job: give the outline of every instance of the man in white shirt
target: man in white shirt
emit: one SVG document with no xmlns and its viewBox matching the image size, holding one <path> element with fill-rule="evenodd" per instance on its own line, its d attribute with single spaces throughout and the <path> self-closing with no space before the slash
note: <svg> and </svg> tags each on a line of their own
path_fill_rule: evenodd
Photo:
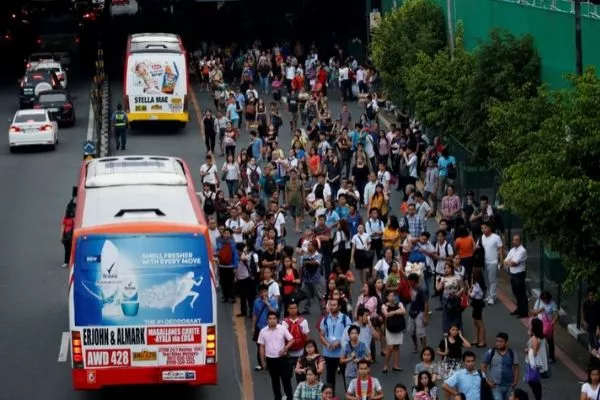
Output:
<svg viewBox="0 0 600 400">
<path fill-rule="evenodd" d="M 376 159 L 376 155 L 374 147 L 373 139 L 370 133 L 364 128 L 363 127 L 363 132 L 366 133 L 364 146 L 365 154 L 366 152 L 368 158 L 371 165 L 372 170 L 377 170 Z"/>
<path fill-rule="evenodd" d="M 233 233 L 233 237 L 236 244 L 243 243 L 243 229 L 246 223 L 238 214 L 238 211 L 236 207 L 231 207 L 230 212 L 230 218 L 226 220 L 225 225 L 227 228 L 231 229 Z"/>
<path fill-rule="evenodd" d="M 517 303 L 517 308 L 510 314 L 515 316 L 518 318 L 524 318 L 528 317 L 528 302 L 526 290 L 526 285 L 525 281 L 526 277 L 526 271 L 527 251 L 522 244 L 522 239 L 520 234 L 514 234 L 512 242 L 513 246 L 504 260 L 504 266 L 508 269 L 512 291 Z"/>
<path fill-rule="evenodd" d="M 343 101 L 348 101 L 353 98 L 352 93 L 351 81 L 349 77 L 350 71 L 348 65 L 345 64 L 340 66 L 338 73 L 339 73 L 339 79 L 340 89 L 342 93 Z"/>
<path fill-rule="evenodd" d="M 488 222 L 482 222 L 482 230 L 483 234 L 477 245 L 483 248 L 485 256 L 485 273 L 484 275 L 487 279 L 488 295 L 486 300 L 489 305 L 495 304 L 498 284 L 497 282 L 498 276 L 498 271 L 502 265 L 504 250 L 502 239 L 496 234 L 492 232 L 492 228 Z"/>
<path fill-rule="evenodd" d="M 278 237 L 283 237 L 286 222 L 285 218 L 285 214 L 280 210 L 279 205 L 276 200 L 271 200 L 269 204 L 270 211 L 274 216 L 274 227 L 277 233 Z"/>
<path fill-rule="evenodd" d="M 365 74 L 364 66 L 360 65 L 356 71 L 356 81 L 359 91 L 359 93 L 366 93 L 367 91 L 367 86 L 365 80 L 366 72 Z"/>
<path fill-rule="evenodd" d="M 365 207 L 366 208 L 370 202 L 371 197 L 375 193 L 376 187 L 378 183 L 377 181 L 377 177 L 374 173 L 370 173 L 369 176 L 369 180 L 367 184 L 365 186 L 363 196 L 363 203 Z"/>
<path fill-rule="evenodd" d="M 220 180 L 218 173 L 218 168 L 214 162 L 211 154 L 206 155 L 206 161 L 200 168 L 200 176 L 203 184 L 208 184 L 212 192 L 216 192 L 216 190 L 219 184 Z"/>
</svg>

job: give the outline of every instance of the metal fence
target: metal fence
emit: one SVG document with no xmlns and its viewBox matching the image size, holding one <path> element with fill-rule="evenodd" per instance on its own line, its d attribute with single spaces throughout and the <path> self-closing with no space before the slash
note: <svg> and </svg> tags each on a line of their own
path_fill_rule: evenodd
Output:
<svg viewBox="0 0 600 400">
<path fill-rule="evenodd" d="M 456 191 L 464 196 L 467 190 L 474 190 L 476 199 L 485 194 L 494 206 L 500 208 L 505 228 L 505 243 L 509 245 L 513 234 L 520 233 L 528 252 L 527 270 L 529 290 L 534 296 L 542 290 L 548 290 L 562 310 L 562 323 L 567 324 L 576 324 L 579 329 L 580 322 L 579 318 L 582 292 L 586 290 L 586 285 L 582 283 L 580 287 L 570 292 L 565 291 L 562 285 L 566 277 L 560 257 L 545 246 L 543 242 L 532 235 L 524 228 L 523 220 L 509 210 L 505 208 L 499 192 L 501 177 L 497 170 L 490 167 L 488 163 L 478 158 L 455 138 L 450 136 L 445 138 L 450 154 L 456 158 L 457 164 L 457 178 L 455 182 Z"/>
<path fill-rule="evenodd" d="M 110 98 L 110 89 L 106 74 L 104 60 L 104 52 L 100 43 L 98 43 L 97 58 L 95 64 L 95 72 L 90 93 L 90 101 L 92 109 L 93 127 L 92 132 L 88 133 L 88 141 L 94 142 L 94 151 L 87 151 L 84 147 L 84 158 L 89 158 L 105 156 L 109 155 L 110 147 L 108 141 L 109 112 L 110 108 L 109 102 Z"/>
</svg>

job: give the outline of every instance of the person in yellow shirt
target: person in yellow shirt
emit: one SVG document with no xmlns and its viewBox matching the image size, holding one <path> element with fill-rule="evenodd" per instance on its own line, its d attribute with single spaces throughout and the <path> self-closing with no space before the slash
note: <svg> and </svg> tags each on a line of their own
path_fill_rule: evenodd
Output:
<svg viewBox="0 0 600 400">
<path fill-rule="evenodd" d="M 384 248 L 388 247 L 393 249 L 395 255 L 397 255 L 401 245 L 401 239 L 400 228 L 398 219 L 395 215 L 391 215 L 389 219 L 388 223 L 383 232 L 382 240 Z"/>
<path fill-rule="evenodd" d="M 387 221 L 389 210 L 388 204 L 389 198 L 387 194 L 384 190 L 383 184 L 379 183 L 376 186 L 375 191 L 371 197 L 368 209 L 370 210 L 374 208 L 379 210 L 380 218 L 385 224 Z"/>
</svg>

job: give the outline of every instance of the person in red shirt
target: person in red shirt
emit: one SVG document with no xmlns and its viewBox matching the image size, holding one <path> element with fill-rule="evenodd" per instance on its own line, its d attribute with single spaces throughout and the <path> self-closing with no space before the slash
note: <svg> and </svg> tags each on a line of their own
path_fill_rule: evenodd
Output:
<svg viewBox="0 0 600 400">
<path fill-rule="evenodd" d="M 321 65 L 318 69 L 317 76 L 317 81 L 321 86 L 321 92 L 323 97 L 327 97 L 327 84 L 328 74 L 325 68 Z"/>
<path fill-rule="evenodd" d="M 67 207 L 67 210 L 62 220 L 61 235 L 61 241 L 64 247 L 64 261 L 62 265 L 63 268 L 66 268 L 69 264 L 72 245 L 74 225 L 75 210 L 74 207 Z"/>
</svg>

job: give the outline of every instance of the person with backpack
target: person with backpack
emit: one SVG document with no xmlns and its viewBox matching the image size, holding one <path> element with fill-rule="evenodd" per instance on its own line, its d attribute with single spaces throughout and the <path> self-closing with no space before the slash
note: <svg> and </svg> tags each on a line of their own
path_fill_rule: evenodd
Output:
<svg viewBox="0 0 600 400">
<path fill-rule="evenodd" d="M 323 354 L 325 358 L 326 370 L 326 381 L 333 386 L 335 392 L 337 371 L 340 364 L 340 358 L 342 355 L 341 341 L 345 330 L 351 323 L 350 317 L 340 312 L 339 303 L 337 299 L 330 299 L 328 304 L 329 306 L 329 313 L 322 319 L 319 327 L 320 335 L 320 341 L 323 346 Z"/>
<path fill-rule="evenodd" d="M 75 220 L 75 206 L 71 207 L 67 206 L 66 212 L 64 217 L 62 221 L 61 236 L 61 241 L 64 247 L 64 261 L 62 265 L 62 269 L 68 267 L 70 260 L 72 245 L 74 228 Z M 74 204 L 73 200 L 69 201 L 69 205 Z"/>
<path fill-rule="evenodd" d="M 236 245 L 237 249 L 240 253 L 240 259 L 236 271 L 236 281 L 237 291 L 241 301 L 240 308 L 240 313 L 236 315 L 239 317 L 244 317 L 248 316 L 248 310 L 252 310 L 253 304 L 256 294 L 256 288 L 258 276 L 258 255 L 250 250 L 251 248 L 240 243 Z"/>
<path fill-rule="evenodd" d="M 342 355 L 340 362 L 344 367 L 344 387 L 346 387 L 347 383 L 358 376 L 358 361 L 363 359 L 370 362 L 371 358 L 369 345 L 359 340 L 361 329 L 358 325 L 353 324 L 349 326 L 347 330 L 349 339 L 343 346 Z"/>
<path fill-rule="evenodd" d="M 300 273 L 302 284 L 302 291 L 306 297 L 303 309 L 302 314 L 309 314 L 313 297 L 320 301 L 325 294 L 324 289 L 322 269 L 322 262 L 323 258 L 317 249 L 317 244 L 314 239 L 308 243 L 307 252 L 300 258 Z"/>
<path fill-rule="evenodd" d="M 519 359 L 517 353 L 508 346 L 509 335 L 504 332 L 499 332 L 496 336 L 496 340 L 495 347 L 486 352 L 482 361 L 481 369 L 486 376 L 487 381 L 491 389 L 494 400 L 509 400 L 510 392 L 518 386 L 520 376 Z"/>
<path fill-rule="evenodd" d="M 263 174 L 259 180 L 260 194 L 261 200 L 267 205 L 269 201 L 272 198 L 273 194 L 277 192 L 278 188 L 277 184 L 276 177 L 272 172 L 274 167 L 270 164 L 264 166 Z"/>
<path fill-rule="evenodd" d="M 204 212 L 207 217 L 213 215 L 215 212 L 215 207 L 216 193 L 211 189 L 211 185 L 208 183 L 204 183 L 202 192 L 197 193 L 200 199 Z"/>
<path fill-rule="evenodd" d="M 253 335 L 252 339 L 257 345 L 257 350 L 256 354 L 257 360 L 257 364 L 255 367 L 255 371 L 260 371 L 263 369 L 262 360 L 260 353 L 260 346 L 257 341 L 258 341 L 259 334 L 262 329 L 267 326 L 268 313 L 278 311 L 278 305 L 276 299 L 269 299 L 268 294 L 268 287 L 261 283 L 258 288 L 258 294 L 253 304 L 252 313 L 252 319 Z"/>
<path fill-rule="evenodd" d="M 219 279 L 222 292 L 222 302 L 224 303 L 230 301 L 235 304 L 234 280 L 235 276 L 235 269 L 237 269 L 239 261 L 239 257 L 232 231 L 229 227 L 222 230 L 222 236 L 217 239 L 217 247 L 216 251 L 217 255 L 216 260 L 219 266 Z"/>
<path fill-rule="evenodd" d="M 289 347 L 288 357 L 292 371 L 294 371 L 298 360 L 302 355 L 304 351 L 304 347 L 306 342 L 309 337 L 310 331 L 309 325 L 306 319 L 299 315 L 299 309 L 298 304 L 294 299 L 287 304 L 287 312 L 288 316 L 283 319 L 281 323 L 291 334 L 295 342 Z M 304 376 L 296 375 L 296 380 L 298 384 L 304 380 Z"/>
</svg>

